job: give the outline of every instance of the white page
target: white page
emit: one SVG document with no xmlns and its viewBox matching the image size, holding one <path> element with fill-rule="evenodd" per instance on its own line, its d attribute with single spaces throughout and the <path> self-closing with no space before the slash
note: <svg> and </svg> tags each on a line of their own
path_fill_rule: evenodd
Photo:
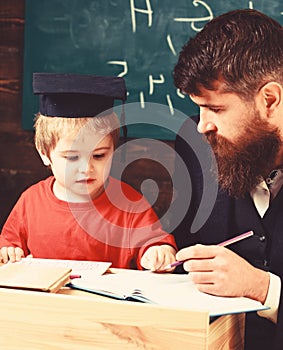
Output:
<svg viewBox="0 0 283 350">
<path fill-rule="evenodd" d="M 72 270 L 72 274 L 80 275 L 85 277 L 88 276 L 96 276 L 104 274 L 109 267 L 113 264 L 110 262 L 89 261 L 71 260 L 49 259 L 34 258 L 23 258 L 15 264 L 21 264 L 37 266 L 39 265 L 44 266 L 51 266 L 71 268 Z"/>
<path fill-rule="evenodd" d="M 108 274 L 94 278 L 84 278 L 73 280 L 72 284 L 76 287 L 88 289 L 94 289 L 114 292 L 122 296 L 128 296 L 137 289 L 141 291 L 143 296 L 149 299 L 154 303 L 159 305 L 177 308 L 201 311 L 208 311 L 210 316 L 214 316 L 267 309 L 261 303 L 251 299 L 242 297 L 234 298 L 213 296 L 205 293 L 199 292 L 193 282 L 189 279 L 189 275 L 185 274 L 159 274 L 146 271 L 136 271 L 132 270 L 127 273 Z"/>
</svg>

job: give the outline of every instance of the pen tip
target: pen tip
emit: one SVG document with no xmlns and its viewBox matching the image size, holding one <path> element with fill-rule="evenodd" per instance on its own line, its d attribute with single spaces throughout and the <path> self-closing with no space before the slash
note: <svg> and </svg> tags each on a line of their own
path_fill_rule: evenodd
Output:
<svg viewBox="0 0 283 350">
<path fill-rule="evenodd" d="M 165 270 L 172 268 L 171 264 L 169 264 L 165 266 L 164 269 Z"/>
</svg>

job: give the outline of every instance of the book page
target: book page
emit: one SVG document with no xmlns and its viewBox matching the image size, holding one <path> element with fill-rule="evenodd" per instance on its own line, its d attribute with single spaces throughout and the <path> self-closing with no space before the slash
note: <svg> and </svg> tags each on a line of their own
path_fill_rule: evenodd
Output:
<svg viewBox="0 0 283 350">
<path fill-rule="evenodd" d="M 72 269 L 72 274 L 84 276 L 96 276 L 104 274 L 111 265 L 113 263 L 109 262 L 90 261 L 70 260 L 50 259 L 32 258 L 23 258 L 18 262 L 12 264 L 17 264 L 35 266 L 44 266 L 49 267 L 53 266 L 58 267 L 63 267 Z"/>
<path fill-rule="evenodd" d="M 205 293 L 199 292 L 194 284 L 190 279 L 188 274 L 160 274 L 147 271 L 136 271 L 132 270 L 127 273 L 108 274 L 94 278 L 83 278 L 72 281 L 71 285 L 85 290 L 105 292 L 109 291 L 115 293 L 121 297 L 133 297 L 137 296 L 140 301 L 149 302 L 159 305 L 176 308 L 200 311 L 208 311 L 211 316 L 217 316 L 227 314 L 255 311 L 266 309 L 262 304 L 252 299 L 241 297 L 234 298 L 228 297 L 219 297 L 210 295 Z"/>
</svg>

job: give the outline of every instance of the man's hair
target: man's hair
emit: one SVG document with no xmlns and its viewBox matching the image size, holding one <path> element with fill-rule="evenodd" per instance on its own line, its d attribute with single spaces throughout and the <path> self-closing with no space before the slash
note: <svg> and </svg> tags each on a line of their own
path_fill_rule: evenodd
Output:
<svg viewBox="0 0 283 350">
<path fill-rule="evenodd" d="M 114 148 L 116 148 L 119 140 L 120 132 L 120 123 L 117 114 L 113 112 L 112 113 L 96 117 L 88 117 L 72 118 L 58 117 L 44 116 L 39 113 L 36 116 L 34 125 L 35 131 L 35 143 L 37 150 L 41 151 L 46 156 L 50 157 L 50 152 L 54 149 L 61 138 L 70 135 L 78 134 L 80 132 L 92 132 L 97 133 L 103 136 L 111 135 L 113 140 Z"/>
<path fill-rule="evenodd" d="M 281 84 L 283 83 L 283 27 L 278 22 L 258 11 L 245 9 L 232 11 L 215 18 L 204 27 L 195 37 L 190 39 L 183 47 L 173 73 L 175 86 L 184 93 L 196 96 L 200 94 L 200 86 L 210 90 L 215 90 L 213 85 L 217 81 L 224 83 L 224 92 L 233 92 L 244 98 L 252 98 L 264 84 L 270 81 L 276 81 Z"/>
</svg>

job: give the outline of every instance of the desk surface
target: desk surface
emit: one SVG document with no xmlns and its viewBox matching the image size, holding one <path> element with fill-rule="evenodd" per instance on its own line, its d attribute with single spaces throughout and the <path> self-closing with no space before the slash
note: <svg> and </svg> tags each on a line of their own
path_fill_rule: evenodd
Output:
<svg viewBox="0 0 283 350">
<path fill-rule="evenodd" d="M 16 290 L 0 288 L 0 348 L 7 350 L 32 350 L 36 349 L 45 350 L 50 349 L 71 350 L 75 349 L 82 350 L 107 349 L 112 350 L 143 349 L 159 350 L 184 349 L 202 350 L 211 349 L 229 349 L 238 350 L 243 349 L 244 314 L 224 316 L 209 324 L 209 313 L 159 307 L 155 305 L 130 302 L 118 301 L 92 294 L 66 288 L 61 289 L 57 294 Z"/>
</svg>

